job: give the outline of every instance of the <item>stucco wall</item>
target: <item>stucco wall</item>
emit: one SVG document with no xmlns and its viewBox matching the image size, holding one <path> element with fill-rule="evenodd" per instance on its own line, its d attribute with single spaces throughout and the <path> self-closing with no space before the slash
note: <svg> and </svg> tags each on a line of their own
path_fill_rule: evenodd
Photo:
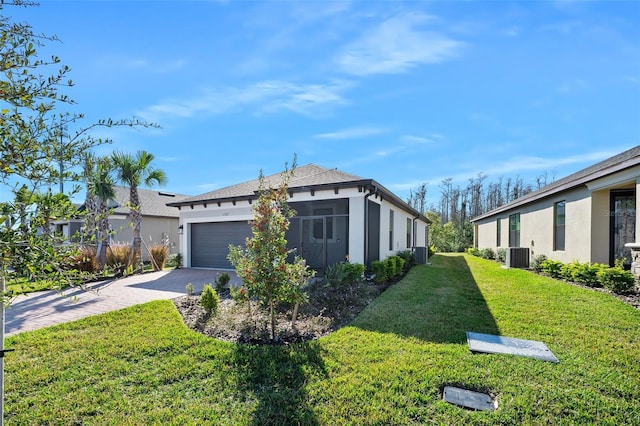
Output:
<svg viewBox="0 0 640 426">
<path fill-rule="evenodd" d="M 591 237 L 589 232 L 591 220 L 591 203 L 590 192 L 585 186 L 574 190 L 561 193 L 545 199 L 501 213 L 497 216 L 485 219 L 477 223 L 478 229 L 476 237 L 478 248 L 491 248 L 495 250 L 500 247 L 505 248 L 509 246 L 509 216 L 516 213 L 520 213 L 520 247 L 529 247 L 533 256 L 543 254 L 550 258 L 566 262 L 577 260 L 585 262 L 591 259 Z M 554 204 L 560 201 L 566 201 L 565 250 L 554 250 Z M 501 245 L 497 245 L 497 219 L 501 220 Z"/>
<path fill-rule="evenodd" d="M 178 228 L 179 222 L 178 218 L 165 218 L 144 216 L 142 220 L 141 231 L 141 237 L 143 241 L 149 248 L 154 244 L 162 243 L 164 238 L 168 240 L 170 254 L 178 253 L 179 241 Z M 108 220 L 113 231 L 112 240 L 117 243 L 121 243 L 130 244 L 133 239 L 133 231 L 128 220 L 119 216 L 113 216 Z M 148 250 L 142 245 L 142 254 L 143 260 L 149 260 L 149 255 Z"/>
<path fill-rule="evenodd" d="M 330 200 L 340 198 L 349 200 L 349 257 L 352 262 L 365 263 L 364 234 L 365 198 L 366 192 L 360 192 L 355 188 L 342 189 L 336 194 L 333 189 L 320 191 L 316 190 L 313 196 L 309 192 L 295 193 L 288 201 L 295 202 Z M 230 202 L 222 203 L 219 207 L 216 202 L 208 204 L 206 208 L 202 205 L 182 207 L 180 211 L 180 223 L 183 227 L 184 232 L 180 237 L 180 251 L 184 256 L 185 266 L 189 266 L 190 252 L 190 234 L 189 230 L 192 223 L 248 220 L 252 218 L 251 204 L 246 201 L 238 201 L 235 206 Z M 389 203 L 375 196 L 369 196 L 368 200 L 381 204 L 381 225 L 380 259 L 384 259 L 400 250 L 406 250 L 406 218 L 413 220 L 414 216 Z M 392 207 L 395 213 L 393 250 L 388 250 L 388 225 L 389 211 Z M 415 241 L 417 246 L 426 246 L 426 222 L 418 221 Z M 411 246 L 413 246 L 413 224 L 412 226 Z"/>
</svg>

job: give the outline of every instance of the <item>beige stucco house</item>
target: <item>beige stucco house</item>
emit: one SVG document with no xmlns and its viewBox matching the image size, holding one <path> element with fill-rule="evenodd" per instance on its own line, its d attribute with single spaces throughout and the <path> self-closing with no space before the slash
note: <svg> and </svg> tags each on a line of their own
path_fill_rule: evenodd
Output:
<svg viewBox="0 0 640 426">
<path fill-rule="evenodd" d="M 635 243 L 640 235 L 640 222 L 636 208 L 640 195 L 640 145 L 557 181 L 490 212 L 472 219 L 475 226 L 475 246 L 479 248 L 497 248 L 519 247 L 528 248 L 530 257 L 543 254 L 552 259 L 567 262 L 574 261 L 611 264 L 617 259 L 624 259 L 627 265 L 631 263 L 631 250 L 624 244 Z"/>
<path fill-rule="evenodd" d="M 153 244 L 167 242 L 171 254 L 178 252 L 179 230 L 179 212 L 177 208 L 167 206 L 167 203 L 179 201 L 189 197 L 187 195 L 177 194 L 156 190 L 142 189 L 138 188 L 138 192 L 140 197 L 142 222 L 141 229 L 141 236 L 144 243 L 149 247 Z M 112 232 L 110 239 L 110 244 L 119 243 L 131 244 L 133 240 L 133 231 L 130 225 L 128 204 L 129 200 L 129 187 L 115 186 L 115 198 L 108 204 L 112 210 L 109 219 L 109 225 Z M 78 233 L 84 222 L 82 218 L 56 223 L 56 230 L 70 240 L 77 240 Z M 148 250 L 143 246 L 142 255 L 144 260 L 148 260 L 149 256 Z"/>
</svg>

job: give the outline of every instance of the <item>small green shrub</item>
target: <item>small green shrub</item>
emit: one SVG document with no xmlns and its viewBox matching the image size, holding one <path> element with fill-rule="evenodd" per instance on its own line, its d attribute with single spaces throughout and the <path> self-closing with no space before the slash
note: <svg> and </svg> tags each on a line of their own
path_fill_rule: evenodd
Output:
<svg viewBox="0 0 640 426">
<path fill-rule="evenodd" d="M 436 252 L 436 247 L 434 245 L 430 245 L 428 248 L 428 257 L 432 257 Z"/>
<path fill-rule="evenodd" d="M 506 261 L 506 249 L 504 248 L 498 248 L 496 251 L 496 260 L 501 263 L 504 264 Z"/>
<path fill-rule="evenodd" d="M 544 261 L 548 259 L 546 255 L 542 254 L 539 255 L 535 256 L 534 256 L 531 262 L 530 267 L 534 272 L 538 273 L 542 273 L 543 266 L 542 265 Z M 506 260 L 506 249 L 505 251 L 505 262 Z"/>
<path fill-rule="evenodd" d="M 471 247 L 467 249 L 467 253 L 474 256 L 479 257 L 480 255 L 480 251 L 479 249 L 474 247 Z"/>
<path fill-rule="evenodd" d="M 573 282 L 593 287 L 601 285 L 597 277 L 597 273 L 603 268 L 608 268 L 607 266 L 600 264 L 583 263 L 575 261 L 565 265 L 562 269 L 563 278 Z"/>
<path fill-rule="evenodd" d="M 208 314 L 214 314 L 217 312 L 220 301 L 219 296 L 215 290 L 210 283 L 204 285 L 202 293 L 200 299 L 200 304 L 205 310 Z"/>
<path fill-rule="evenodd" d="M 378 283 L 384 282 L 388 280 L 387 269 L 386 263 L 382 261 L 377 260 L 372 262 L 371 268 L 374 275 L 374 281 Z"/>
<path fill-rule="evenodd" d="M 403 271 L 404 263 L 404 259 L 398 256 L 393 255 L 385 259 L 386 273 L 389 278 L 401 276 Z"/>
<path fill-rule="evenodd" d="M 481 249 L 479 252 L 480 257 L 485 258 L 483 259 L 494 260 L 496 257 L 496 255 L 493 249 L 489 248 L 483 248 L 485 249 Z"/>
<path fill-rule="evenodd" d="M 186 286 L 186 291 L 188 296 L 192 296 L 194 293 L 194 287 L 192 283 L 190 281 Z"/>
<path fill-rule="evenodd" d="M 222 293 L 226 290 L 228 285 L 230 281 L 230 277 L 228 273 L 224 272 L 222 272 L 217 275 L 215 283 L 216 283 L 216 290 L 218 293 Z"/>
<path fill-rule="evenodd" d="M 176 269 L 178 269 L 182 267 L 182 263 L 183 259 L 181 253 L 176 253 L 171 255 L 170 255 L 167 260 L 167 266 L 172 267 Z"/>
<path fill-rule="evenodd" d="M 549 259 L 546 259 L 541 262 L 541 272 L 550 276 L 553 278 L 562 278 L 562 268 L 563 264 L 562 262 Z"/>
<path fill-rule="evenodd" d="M 627 271 L 622 268 L 616 266 L 614 267 L 600 269 L 597 273 L 597 277 L 602 286 L 616 293 L 623 293 L 627 292 L 635 286 L 635 278 L 631 272 Z"/>
<path fill-rule="evenodd" d="M 404 265 L 407 269 L 410 268 L 415 265 L 415 258 L 414 253 L 410 250 L 404 250 L 396 253 L 396 255 L 404 260 Z"/>
</svg>

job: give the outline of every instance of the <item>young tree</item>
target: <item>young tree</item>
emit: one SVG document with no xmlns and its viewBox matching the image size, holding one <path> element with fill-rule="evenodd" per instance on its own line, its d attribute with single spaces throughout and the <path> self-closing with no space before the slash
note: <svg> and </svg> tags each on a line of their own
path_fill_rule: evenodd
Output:
<svg viewBox="0 0 640 426">
<path fill-rule="evenodd" d="M 115 168 L 117 179 L 130 188 L 130 196 L 129 201 L 130 217 L 133 227 L 133 263 L 137 265 L 141 264 L 141 225 L 142 221 L 141 214 L 141 204 L 138 192 L 138 187 L 142 185 L 150 187 L 156 184 L 161 185 L 166 184 L 167 180 L 166 175 L 164 171 L 156 168 L 151 164 L 155 156 L 147 151 L 138 151 L 134 157 L 132 154 L 115 151 L 112 155 L 111 159 Z"/>
<path fill-rule="evenodd" d="M 290 224 L 290 218 L 296 214 L 287 203 L 288 193 L 288 184 L 295 171 L 296 163 L 295 158 L 290 170 L 287 166 L 281 176 L 282 180 L 277 188 L 268 187 L 264 177 L 260 172 L 259 198 L 252 208 L 254 217 L 251 223 L 253 237 L 246 239 L 246 247 L 231 245 L 228 257 L 248 290 L 251 297 L 256 297 L 269 308 L 271 320 L 271 339 L 275 340 L 276 321 L 275 316 L 275 305 L 282 301 L 295 304 L 291 325 L 294 327 L 298 304 L 306 300 L 306 295 L 301 288 L 312 275 L 303 258 L 295 256 L 292 264 L 287 262 L 287 258 L 290 253 L 285 236 Z"/>
<path fill-rule="evenodd" d="M 0 211 L 0 294 L 3 299 L 0 305 L 0 355 L 4 348 L 4 329 L 2 309 L 12 296 L 5 291 L 6 278 L 11 271 L 23 272 L 33 278 L 44 275 L 50 280 L 73 285 L 83 280 L 69 266 L 68 261 L 73 253 L 73 245 L 63 245 L 55 234 L 47 231 L 52 215 L 61 218 L 51 205 L 51 197 L 40 195 L 53 185 L 65 181 L 76 182 L 80 180 L 74 169 L 84 161 L 82 154 L 107 141 L 91 137 L 89 131 L 98 126 L 150 126 L 137 120 L 102 120 L 85 127 L 80 126 L 83 115 L 58 111 L 73 101 L 60 91 L 74 84 L 67 78 L 70 68 L 60 64 L 59 58 L 39 59 L 37 49 L 48 42 L 58 41 L 56 37 L 34 33 L 29 24 L 13 22 L 4 12 L 8 3 L 0 1 L 0 184 L 13 195 L 13 199 L 2 203 Z M 71 136 L 62 138 L 63 129 L 72 124 L 79 129 Z M 3 381 L 0 377 L 0 420 L 2 417 Z M 31 2 L 13 0 L 11 6 L 30 6 Z M 4 357 L 0 356 L 0 376 L 3 372 Z M 76 187 L 67 196 L 80 189 Z"/>
</svg>

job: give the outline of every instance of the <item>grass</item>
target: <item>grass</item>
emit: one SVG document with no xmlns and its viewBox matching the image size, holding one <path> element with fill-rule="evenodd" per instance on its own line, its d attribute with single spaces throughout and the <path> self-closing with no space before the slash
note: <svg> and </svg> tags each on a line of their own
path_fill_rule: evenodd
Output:
<svg viewBox="0 0 640 426">
<path fill-rule="evenodd" d="M 497 263 L 465 255 L 439 255 L 432 257 L 432 266 L 418 266 L 364 310 L 353 324 L 315 342 L 281 347 L 237 345 L 209 339 L 185 328 L 171 301 L 155 302 L 51 328 L 20 334 L 7 339 L 7 346 L 17 350 L 6 357 L 6 424 L 205 424 L 234 425 L 293 424 L 313 425 L 514 424 L 640 424 L 640 311 L 600 292 L 579 288 L 523 271 L 501 269 Z M 544 341 L 560 360 L 559 364 L 505 355 L 473 355 L 467 349 L 464 333 L 469 330 Z M 499 409 L 493 413 L 468 411 L 441 401 L 441 390 L 448 383 L 491 393 L 499 400 Z"/>
</svg>

